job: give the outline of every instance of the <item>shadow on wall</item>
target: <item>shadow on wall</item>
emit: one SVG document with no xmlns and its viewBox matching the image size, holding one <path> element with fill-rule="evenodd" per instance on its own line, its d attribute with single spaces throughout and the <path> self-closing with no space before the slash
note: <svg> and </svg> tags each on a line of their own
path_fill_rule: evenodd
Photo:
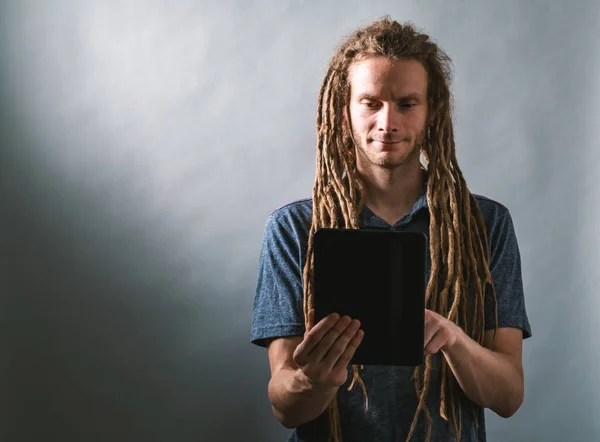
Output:
<svg viewBox="0 0 600 442">
<path fill-rule="evenodd" d="M 109 217 L 101 208 L 108 195 L 84 191 L 38 164 L 35 155 L 24 154 L 42 147 L 25 144 L 28 140 L 12 138 L 11 145 L 20 146 L 3 165 L 3 230 L 8 289 L 3 295 L 2 351 L 4 388 L 0 438 L 14 442 L 47 440 L 74 441 L 142 441 L 261 440 L 260 418 L 255 414 L 250 388 L 232 362 L 250 352 L 245 338 L 237 337 L 238 347 L 209 338 L 208 324 L 215 321 L 203 305 L 215 289 L 201 276 L 200 253 L 147 230 L 132 209 L 124 207 L 120 216 Z"/>
</svg>

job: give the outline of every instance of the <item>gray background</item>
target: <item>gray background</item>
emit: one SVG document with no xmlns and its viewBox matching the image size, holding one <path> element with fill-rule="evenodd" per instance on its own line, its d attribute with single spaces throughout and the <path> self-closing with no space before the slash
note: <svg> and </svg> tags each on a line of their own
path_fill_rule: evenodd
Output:
<svg viewBox="0 0 600 442">
<path fill-rule="evenodd" d="M 472 191 L 501 201 L 511 209 L 522 253 L 526 301 L 534 336 L 523 345 L 527 397 L 516 416 L 506 421 L 488 412 L 489 441 L 531 441 L 598 440 L 600 407 L 598 297 L 600 253 L 597 226 L 599 210 L 600 3 L 593 1 L 486 1 L 453 0 L 320 2 L 314 1 L 12 1 L 0 3 L 1 194 L 2 288 L 0 316 L 0 441 L 284 441 L 288 432 L 272 416 L 266 394 L 269 375 L 266 351 L 248 344 L 260 242 L 267 215 L 281 205 L 310 195 L 314 174 L 314 128 L 317 92 L 334 46 L 357 25 L 388 13 L 400 21 L 410 20 L 434 37 L 454 60 L 458 158 Z"/>
</svg>

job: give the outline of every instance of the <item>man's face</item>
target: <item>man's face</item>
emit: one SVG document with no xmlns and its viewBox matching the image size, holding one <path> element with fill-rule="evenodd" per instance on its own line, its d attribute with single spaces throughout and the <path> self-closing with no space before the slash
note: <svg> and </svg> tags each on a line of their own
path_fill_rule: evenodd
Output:
<svg viewBox="0 0 600 442">
<path fill-rule="evenodd" d="M 351 91 L 349 110 L 356 147 L 358 170 L 380 167 L 391 169 L 412 164 L 416 167 L 420 167 L 419 157 L 428 115 L 427 100 L 427 74 L 422 64 L 414 60 L 400 60 L 393 62 L 385 57 L 370 57 L 356 63 L 351 67 L 349 76 Z"/>
</svg>

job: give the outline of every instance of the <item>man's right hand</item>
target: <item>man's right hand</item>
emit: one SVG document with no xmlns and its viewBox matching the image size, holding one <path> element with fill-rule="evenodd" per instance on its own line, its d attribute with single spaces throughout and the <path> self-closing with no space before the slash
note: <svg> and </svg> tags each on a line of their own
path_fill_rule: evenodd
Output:
<svg viewBox="0 0 600 442">
<path fill-rule="evenodd" d="M 346 316 L 340 318 L 338 314 L 333 313 L 321 320 L 318 324 L 314 325 L 314 309 L 309 311 L 307 325 L 303 340 L 296 348 L 293 354 L 294 361 L 312 385 L 322 387 L 339 387 L 346 382 L 348 374 L 347 367 L 361 342 L 364 335 L 363 330 L 359 329 L 361 323 Z"/>
</svg>

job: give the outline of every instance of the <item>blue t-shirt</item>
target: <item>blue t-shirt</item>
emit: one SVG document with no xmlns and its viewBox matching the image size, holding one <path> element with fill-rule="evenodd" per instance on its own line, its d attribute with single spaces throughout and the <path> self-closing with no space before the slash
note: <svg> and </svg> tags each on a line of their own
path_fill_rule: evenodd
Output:
<svg viewBox="0 0 600 442">
<path fill-rule="evenodd" d="M 281 207 L 270 215 L 266 224 L 259 263 L 258 280 L 254 303 L 251 342 L 264 348 L 271 337 L 303 336 L 305 331 L 303 309 L 303 271 L 312 217 L 312 199 L 305 199 Z M 353 377 L 350 366 L 347 384 L 338 389 L 338 398 L 343 442 L 391 441 L 405 442 L 417 407 L 417 399 L 413 378 L 414 367 L 364 366 L 360 373 L 366 387 L 370 406 L 365 410 L 365 397 L 359 385 L 355 385 L 352 391 L 346 391 Z M 514 327 L 522 329 L 524 340 L 532 335 L 526 312 L 522 282 L 520 254 L 510 213 L 506 207 L 485 197 L 474 195 L 486 225 L 490 251 L 490 268 L 497 297 L 498 327 Z M 425 193 L 416 202 L 411 211 L 392 226 L 365 207 L 359 218 L 360 228 L 385 228 L 397 230 L 419 230 L 429 236 L 429 214 Z M 441 382 L 440 373 L 441 353 L 432 356 L 431 380 L 426 402 L 432 419 L 432 441 L 455 441 L 451 427 L 439 414 Z M 462 409 L 461 442 L 486 441 L 484 414 L 482 407 L 474 406 L 480 425 L 476 428 L 472 415 L 473 403 L 462 393 L 461 398 Z M 326 410 L 320 417 L 295 429 L 287 442 L 328 442 L 329 430 L 328 416 Z M 411 441 L 424 441 L 427 429 L 425 414 L 422 412 Z M 495 324 L 493 302 L 489 297 L 486 301 L 485 316 L 485 330 L 493 329 Z M 427 253 L 427 279 L 430 271 L 430 257 Z"/>
</svg>

